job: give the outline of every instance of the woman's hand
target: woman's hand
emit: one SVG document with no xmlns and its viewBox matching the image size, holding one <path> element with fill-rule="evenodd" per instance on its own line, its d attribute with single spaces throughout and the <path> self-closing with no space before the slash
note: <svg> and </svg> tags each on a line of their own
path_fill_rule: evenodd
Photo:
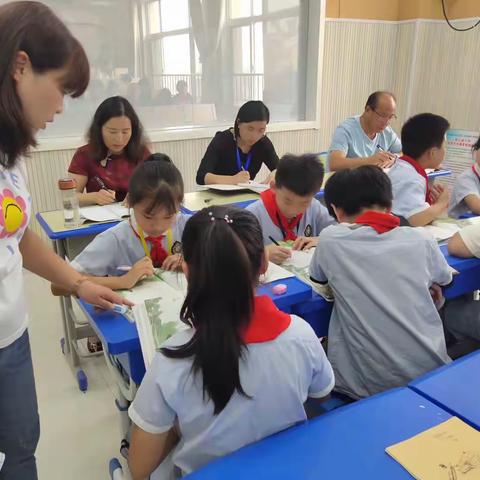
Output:
<svg viewBox="0 0 480 480">
<path fill-rule="evenodd" d="M 232 184 L 247 183 L 249 182 L 250 178 L 250 174 L 247 170 L 243 170 L 232 176 Z"/>
<path fill-rule="evenodd" d="M 91 192 L 87 194 L 95 204 L 103 206 L 104 205 L 113 204 L 116 200 L 115 195 L 115 191 L 111 190 L 102 189 L 97 192 Z"/>
<path fill-rule="evenodd" d="M 318 242 L 318 237 L 309 237 L 299 236 L 294 242 L 292 248 L 294 250 L 307 250 L 316 246 Z"/>
<path fill-rule="evenodd" d="M 80 281 L 75 293 L 76 293 L 78 297 L 92 304 L 108 310 L 113 308 L 113 304 L 124 304 L 128 306 L 133 306 L 134 304 L 125 298 L 111 290 L 111 289 L 94 283 L 87 279 L 85 279 Z"/>
</svg>

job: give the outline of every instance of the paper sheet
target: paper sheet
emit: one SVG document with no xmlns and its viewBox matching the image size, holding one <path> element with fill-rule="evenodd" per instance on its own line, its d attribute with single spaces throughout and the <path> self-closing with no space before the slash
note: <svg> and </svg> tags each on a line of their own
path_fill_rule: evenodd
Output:
<svg viewBox="0 0 480 480">
<path fill-rule="evenodd" d="M 289 271 L 269 261 L 269 265 L 266 273 L 260 277 L 260 283 L 269 283 L 278 280 L 295 277 L 295 275 Z"/>
<path fill-rule="evenodd" d="M 407 440 L 386 448 L 386 452 L 398 462 L 417 480 L 480 480 L 480 433 L 456 417 L 452 418 Z"/>
<path fill-rule="evenodd" d="M 282 265 L 285 267 L 289 267 L 289 266 L 293 267 L 297 269 L 306 269 L 310 264 L 316 249 L 312 248 L 308 250 L 292 250 L 290 259 L 286 260 Z"/>
<path fill-rule="evenodd" d="M 107 221 L 120 220 L 124 217 L 129 217 L 129 209 L 120 203 L 114 203 L 114 204 L 102 206 L 98 205 L 84 207 L 80 208 L 80 213 L 82 217 L 88 220 L 98 222 L 103 222 Z"/>
<path fill-rule="evenodd" d="M 228 184 L 211 184 L 207 185 L 207 188 L 212 190 L 227 191 L 236 191 L 248 189 L 248 187 L 244 186 Z"/>
<path fill-rule="evenodd" d="M 270 188 L 270 185 L 252 181 L 251 182 L 245 183 L 240 183 L 237 185 L 249 189 L 257 193 L 260 193 Z"/>
</svg>

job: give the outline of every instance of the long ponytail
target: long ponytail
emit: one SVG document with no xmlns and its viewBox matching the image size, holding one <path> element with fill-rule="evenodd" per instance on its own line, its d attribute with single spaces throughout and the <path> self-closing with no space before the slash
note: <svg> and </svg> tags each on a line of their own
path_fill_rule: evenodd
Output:
<svg viewBox="0 0 480 480">
<path fill-rule="evenodd" d="M 239 372 L 239 361 L 244 352 L 245 345 L 241 335 L 249 324 L 253 311 L 255 288 L 263 258 L 263 246 L 261 228 L 256 218 L 248 211 L 232 207 L 213 207 L 199 212 L 188 221 L 182 238 L 183 252 L 188 268 L 188 289 L 186 298 L 181 310 L 181 320 L 194 325 L 195 333 L 189 342 L 177 348 L 163 348 L 161 353 L 171 358 L 185 358 L 193 356 L 193 370 L 195 374 L 201 372 L 203 379 L 203 391 L 214 403 L 214 414 L 220 413 L 227 404 L 235 390 L 246 396 L 241 384 Z"/>
</svg>

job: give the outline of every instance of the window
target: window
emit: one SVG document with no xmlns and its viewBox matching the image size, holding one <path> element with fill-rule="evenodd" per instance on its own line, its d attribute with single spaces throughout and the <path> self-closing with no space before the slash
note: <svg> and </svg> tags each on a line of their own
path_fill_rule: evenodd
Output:
<svg viewBox="0 0 480 480">
<path fill-rule="evenodd" d="M 246 101 L 253 99 L 263 100 L 271 110 L 271 123 L 313 120 L 317 112 L 310 109 L 317 99 L 308 97 L 316 82 L 320 2 L 306 0 L 44 0 L 67 24 L 86 49 L 91 65 L 91 84 L 82 99 L 66 99 L 63 116 L 39 135 L 48 138 L 83 136 L 96 108 L 106 98 L 113 95 L 127 96 L 149 132 L 164 129 L 221 125 L 232 125 L 238 108 Z M 316 67 L 308 70 L 309 57 Z"/>
</svg>

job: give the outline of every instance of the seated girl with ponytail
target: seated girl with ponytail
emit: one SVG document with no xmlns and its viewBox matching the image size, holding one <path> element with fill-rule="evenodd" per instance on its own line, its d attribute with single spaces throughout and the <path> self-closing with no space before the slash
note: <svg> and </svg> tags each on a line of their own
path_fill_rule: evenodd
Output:
<svg viewBox="0 0 480 480">
<path fill-rule="evenodd" d="M 174 335 L 165 342 L 150 366 L 128 413 L 134 423 L 129 454 L 129 465 L 133 479 L 160 478 L 160 470 L 165 471 L 166 462 L 159 466 L 168 455 L 173 462 L 174 475 L 179 476 L 187 474 L 215 459 L 306 419 L 304 404 L 308 397 L 317 398 L 325 397 L 334 386 L 333 372 L 320 343 L 310 326 L 300 318 L 280 312 L 268 296 L 254 296 L 260 274 L 265 272 L 267 265 L 259 222 L 251 212 L 229 206 L 204 208 L 187 222 L 182 239 L 184 262 L 183 266 L 188 282 L 187 295 L 181 311 L 181 319 L 191 327 Z"/>
</svg>

